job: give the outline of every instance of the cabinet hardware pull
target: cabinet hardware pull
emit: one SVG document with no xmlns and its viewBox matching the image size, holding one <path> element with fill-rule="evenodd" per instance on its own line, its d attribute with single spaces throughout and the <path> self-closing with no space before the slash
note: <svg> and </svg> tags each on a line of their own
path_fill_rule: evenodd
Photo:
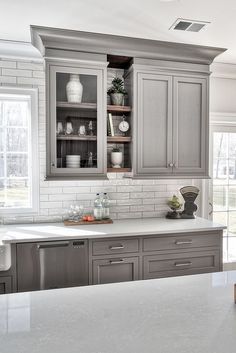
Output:
<svg viewBox="0 0 236 353">
<path fill-rule="evenodd" d="M 178 241 L 175 241 L 175 244 L 178 245 L 192 244 L 194 242 L 192 240 L 180 241 L 176 240 Z"/>
<path fill-rule="evenodd" d="M 177 263 L 173 264 L 176 266 L 174 267 L 178 267 L 191 266 L 192 264 L 192 262 L 188 261 L 190 262 L 181 263 Z"/>
<path fill-rule="evenodd" d="M 125 261 L 122 259 L 118 260 L 114 260 L 116 261 L 110 260 L 110 264 L 119 264 Z"/>
<path fill-rule="evenodd" d="M 169 163 L 169 167 L 173 168 L 172 167 L 175 165 L 173 163 Z"/>
<path fill-rule="evenodd" d="M 111 250 L 115 250 L 124 249 L 124 246 L 122 245 L 118 245 L 120 246 L 110 246 L 109 249 Z"/>
<path fill-rule="evenodd" d="M 59 247 L 65 247 L 69 246 L 69 242 L 65 242 L 63 243 L 59 243 L 43 244 L 38 244 L 37 247 L 39 249 L 56 248 Z"/>
</svg>

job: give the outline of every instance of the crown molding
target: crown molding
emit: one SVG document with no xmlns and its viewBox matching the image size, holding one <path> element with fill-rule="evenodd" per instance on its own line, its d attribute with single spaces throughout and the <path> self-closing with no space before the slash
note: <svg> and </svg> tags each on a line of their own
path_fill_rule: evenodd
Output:
<svg viewBox="0 0 236 353">
<path fill-rule="evenodd" d="M 42 56 L 38 50 L 30 43 L 26 42 L 20 42 L 12 41 L 0 40 L 0 59 L 1 59 L 24 60 L 38 62 L 42 62 L 43 60 Z"/>
<path fill-rule="evenodd" d="M 42 56 L 45 56 L 45 48 L 57 49 L 77 51 L 93 53 L 104 53 L 114 55 L 121 55 L 139 58 L 144 58 L 164 60 L 169 60 L 200 64 L 210 65 L 216 56 L 224 52 L 227 49 L 187 44 L 161 41 L 112 35 L 108 34 L 94 33 L 46 27 L 31 25 L 31 40 L 33 45 L 41 52 Z"/>
</svg>

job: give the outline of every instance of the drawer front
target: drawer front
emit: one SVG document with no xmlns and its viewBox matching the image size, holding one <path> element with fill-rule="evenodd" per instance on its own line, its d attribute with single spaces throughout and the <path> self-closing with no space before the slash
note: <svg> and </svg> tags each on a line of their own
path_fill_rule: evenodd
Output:
<svg viewBox="0 0 236 353">
<path fill-rule="evenodd" d="M 93 260 L 92 264 L 93 280 L 93 284 L 100 284 L 120 282 L 139 280 L 139 257 L 121 258 L 117 258 L 103 259 L 97 260 Z"/>
<path fill-rule="evenodd" d="M 172 236 L 150 237 L 143 239 L 143 251 L 147 251 L 170 250 L 174 250 L 191 248 L 200 247 L 209 247 L 207 246 L 221 247 L 221 238 L 220 233 L 202 233 L 198 234 L 191 233 L 187 234 L 183 234 Z"/>
<path fill-rule="evenodd" d="M 139 239 L 120 239 L 119 238 L 111 240 L 93 241 L 92 246 L 92 254 L 95 255 L 103 255 L 120 254 L 125 253 L 138 252 L 139 250 Z"/>
<path fill-rule="evenodd" d="M 144 275 L 144 279 L 148 279 L 164 277 L 182 275 L 202 273 L 209 272 L 215 272 L 220 271 L 220 256 L 219 251 L 215 250 L 209 250 L 211 251 L 206 251 L 185 253 L 161 255 L 154 255 L 144 256 L 143 261 Z"/>
</svg>

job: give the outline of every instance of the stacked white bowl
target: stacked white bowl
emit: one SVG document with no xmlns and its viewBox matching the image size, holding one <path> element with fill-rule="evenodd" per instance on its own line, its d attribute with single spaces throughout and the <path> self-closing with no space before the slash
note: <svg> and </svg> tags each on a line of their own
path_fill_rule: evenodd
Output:
<svg viewBox="0 0 236 353">
<path fill-rule="evenodd" d="M 80 155 L 66 155 L 66 167 L 69 168 L 80 168 L 80 163 L 81 159 Z"/>
</svg>

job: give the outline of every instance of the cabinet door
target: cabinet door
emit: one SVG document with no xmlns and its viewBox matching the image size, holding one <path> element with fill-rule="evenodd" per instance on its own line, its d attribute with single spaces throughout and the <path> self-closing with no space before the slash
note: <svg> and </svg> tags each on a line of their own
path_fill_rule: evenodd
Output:
<svg viewBox="0 0 236 353">
<path fill-rule="evenodd" d="M 204 176 L 208 176 L 208 96 L 207 89 L 208 85 L 207 78 L 185 77 L 174 77 L 174 84 L 173 111 L 173 173 L 177 175 Z"/>
<path fill-rule="evenodd" d="M 125 258 L 123 257 L 121 258 L 113 258 L 105 259 L 93 260 L 92 264 L 93 280 L 93 284 L 100 284 L 120 282 L 131 281 L 138 280 L 139 276 L 139 257 L 129 257 Z"/>
<path fill-rule="evenodd" d="M 12 280 L 11 276 L 8 276 L 4 277 L 0 277 L 0 294 L 4 294 L 11 293 L 12 291 L 12 283 L 11 285 Z"/>
<path fill-rule="evenodd" d="M 48 146 L 50 158 L 47 166 L 49 176 L 74 176 L 76 177 L 90 175 L 104 175 L 105 171 L 105 141 L 104 136 L 106 136 L 105 112 L 105 99 L 104 88 L 105 70 L 96 68 L 66 66 L 62 66 L 54 64 L 48 64 L 48 71 L 49 80 L 47 84 L 47 88 L 49 95 L 49 99 L 47 115 L 48 123 Z"/>
<path fill-rule="evenodd" d="M 160 75 L 151 73 L 138 73 L 138 78 L 137 82 L 138 88 L 137 104 L 138 108 L 137 113 L 136 149 L 137 162 L 136 174 L 141 175 L 147 175 L 170 174 L 172 171 L 171 162 L 172 164 L 172 80 L 171 76 Z"/>
</svg>

